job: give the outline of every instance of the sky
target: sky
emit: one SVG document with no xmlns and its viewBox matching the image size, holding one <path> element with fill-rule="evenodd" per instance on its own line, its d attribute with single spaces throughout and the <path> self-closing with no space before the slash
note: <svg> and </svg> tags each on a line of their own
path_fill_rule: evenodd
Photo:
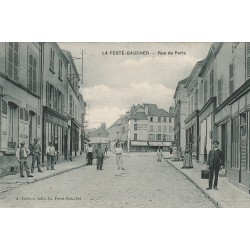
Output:
<svg viewBox="0 0 250 250">
<path fill-rule="evenodd" d="M 87 114 L 88 128 L 95 128 L 100 126 L 101 122 L 106 122 L 107 127 L 111 126 L 120 116 L 130 109 L 133 104 L 154 103 L 159 107 L 168 111 L 169 107 L 173 104 L 173 98 L 176 87 L 179 81 L 189 76 L 196 62 L 205 58 L 212 43 L 59 43 L 60 48 L 68 50 L 72 53 L 73 57 L 80 58 L 83 49 L 83 85 L 80 90 L 87 105 Z M 82 74 L 82 61 L 79 59 L 75 61 L 79 74 Z"/>
</svg>

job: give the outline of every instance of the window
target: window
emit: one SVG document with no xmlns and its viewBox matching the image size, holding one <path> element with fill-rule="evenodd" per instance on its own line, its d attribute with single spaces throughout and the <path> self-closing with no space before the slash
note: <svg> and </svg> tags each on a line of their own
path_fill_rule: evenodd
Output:
<svg viewBox="0 0 250 250">
<path fill-rule="evenodd" d="M 63 64 L 61 59 L 59 59 L 59 68 L 58 77 L 61 81 L 62 79 L 62 68 Z"/>
<path fill-rule="evenodd" d="M 153 122 L 153 117 L 150 117 L 150 122 Z"/>
<path fill-rule="evenodd" d="M 18 125 L 17 106 L 13 104 L 9 104 L 9 108 L 8 123 L 8 148 L 15 149 L 16 147 L 17 141 L 16 141 L 18 137 Z"/>
<path fill-rule="evenodd" d="M 172 133 L 173 131 L 173 130 L 172 126 L 169 126 L 169 132 Z"/>
<path fill-rule="evenodd" d="M 150 132 L 153 132 L 153 125 L 150 125 Z"/>
<path fill-rule="evenodd" d="M 163 132 L 167 132 L 167 126 L 165 125 L 163 125 Z"/>
<path fill-rule="evenodd" d="M 163 134 L 163 141 L 164 141 L 168 140 L 166 138 L 166 134 Z"/>
<path fill-rule="evenodd" d="M 161 141 L 161 134 L 157 134 L 157 140 L 160 141 Z"/>
<path fill-rule="evenodd" d="M 158 132 L 161 132 L 161 125 L 158 125 Z"/>
<path fill-rule="evenodd" d="M 136 142 L 137 138 L 137 134 L 134 134 L 134 139 Z"/>
<path fill-rule="evenodd" d="M 164 118 L 164 122 L 168 121 L 167 120 L 165 116 Z"/>
<path fill-rule="evenodd" d="M 218 81 L 218 105 L 220 105 L 223 101 L 223 77 L 222 75 Z"/>
<path fill-rule="evenodd" d="M 55 53 L 53 49 L 54 48 L 51 48 L 50 53 L 50 71 L 51 69 L 54 73 L 54 65 Z"/>
<path fill-rule="evenodd" d="M 28 87 L 31 92 L 35 94 L 38 94 L 37 77 L 37 62 L 34 56 L 30 54 L 29 56 L 28 69 Z"/>
<path fill-rule="evenodd" d="M 194 109 L 194 99 L 192 94 L 191 99 L 191 113 L 193 113 Z"/>
<path fill-rule="evenodd" d="M 210 96 L 213 97 L 214 95 L 214 70 L 212 69 L 210 73 Z"/>
<path fill-rule="evenodd" d="M 205 80 L 204 85 L 204 105 L 207 101 L 207 80 Z"/>
<path fill-rule="evenodd" d="M 232 94 L 234 91 L 234 69 L 235 71 L 234 66 L 234 62 L 232 62 L 229 66 L 229 95 L 233 95 Z"/>
<path fill-rule="evenodd" d="M 135 119 L 135 123 L 137 123 L 137 119 Z"/>
<path fill-rule="evenodd" d="M 7 73 L 8 71 L 8 76 L 12 78 L 17 81 L 19 80 L 19 44 L 15 42 L 16 43 L 11 42 L 9 43 L 8 52 L 8 61 L 7 66 L 8 68 Z"/>
<path fill-rule="evenodd" d="M 69 113 L 72 117 L 73 113 L 73 100 L 72 95 L 70 95 L 69 108 Z"/>
<path fill-rule="evenodd" d="M 137 124 L 134 124 L 134 130 L 137 131 Z"/>
<path fill-rule="evenodd" d="M 171 123 L 171 117 L 169 117 L 169 123 Z"/>
<path fill-rule="evenodd" d="M 161 117 L 158 117 L 158 122 L 161 122 Z"/>
<path fill-rule="evenodd" d="M 2 99 L 2 114 L 7 115 L 8 114 L 7 109 L 7 102 Z"/>
<path fill-rule="evenodd" d="M 195 92 L 195 98 L 194 103 L 195 101 L 194 106 L 195 110 L 198 110 L 198 89 L 196 89 Z"/>
</svg>

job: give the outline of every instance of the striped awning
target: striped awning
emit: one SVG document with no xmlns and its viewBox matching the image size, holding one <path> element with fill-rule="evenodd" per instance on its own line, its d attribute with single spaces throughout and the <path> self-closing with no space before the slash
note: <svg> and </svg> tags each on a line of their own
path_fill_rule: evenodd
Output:
<svg viewBox="0 0 250 250">
<path fill-rule="evenodd" d="M 148 142 L 146 141 L 131 141 L 131 146 L 148 146 Z"/>
<path fill-rule="evenodd" d="M 163 143 L 159 141 L 160 142 L 149 142 L 149 146 L 163 146 Z"/>
</svg>

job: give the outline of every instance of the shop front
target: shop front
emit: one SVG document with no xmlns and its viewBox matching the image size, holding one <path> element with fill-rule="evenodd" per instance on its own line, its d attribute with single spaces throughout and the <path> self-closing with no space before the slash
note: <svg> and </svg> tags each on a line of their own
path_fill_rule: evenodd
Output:
<svg viewBox="0 0 250 250">
<path fill-rule="evenodd" d="M 250 186 L 250 136 L 249 138 L 250 130 L 250 84 L 247 82 L 234 94 L 231 102 L 229 103 L 231 112 L 231 117 L 230 121 L 231 125 L 231 141 L 230 145 L 231 153 L 230 151 L 231 161 L 231 165 L 228 169 L 228 177 L 231 182 L 242 187 L 248 191 Z"/>
<path fill-rule="evenodd" d="M 198 117 L 199 112 L 200 111 L 196 110 L 183 122 L 185 122 L 186 134 L 186 145 L 187 145 L 191 148 L 192 152 L 192 155 L 195 157 L 196 161 L 199 161 L 199 115 Z"/>
<path fill-rule="evenodd" d="M 211 97 L 208 101 L 200 111 L 199 114 L 199 163 L 205 164 L 207 161 L 207 156 L 210 149 L 211 151 L 212 145 L 212 141 L 215 137 L 214 132 L 215 132 L 214 127 L 214 117 L 213 112 L 215 108 L 216 101 L 216 97 Z"/>
<path fill-rule="evenodd" d="M 43 131 L 42 136 L 43 140 L 42 147 L 42 162 L 44 162 L 44 157 L 46 154 L 46 150 L 50 141 L 54 146 L 56 151 L 58 152 L 56 157 L 57 161 L 67 160 L 67 156 L 68 126 L 68 118 L 63 115 L 58 113 L 51 109 L 47 107 L 44 107 L 43 112 Z"/>
<path fill-rule="evenodd" d="M 146 141 L 130 141 L 130 152 L 147 152 L 149 148 L 148 146 L 148 142 Z"/>
</svg>

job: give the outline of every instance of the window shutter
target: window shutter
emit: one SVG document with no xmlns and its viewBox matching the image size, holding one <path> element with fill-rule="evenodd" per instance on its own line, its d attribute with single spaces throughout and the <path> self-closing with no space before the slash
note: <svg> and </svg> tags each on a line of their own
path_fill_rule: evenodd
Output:
<svg viewBox="0 0 250 250">
<path fill-rule="evenodd" d="M 7 102 L 2 99 L 2 114 L 8 115 L 7 114 Z"/>
<path fill-rule="evenodd" d="M 36 72 L 37 68 L 37 63 L 35 58 L 33 56 L 33 91 L 36 95 L 38 93 L 37 88 L 37 76 Z"/>
<path fill-rule="evenodd" d="M 14 43 L 14 78 L 15 80 L 19 80 L 19 68 L 18 70 L 19 64 L 19 45 L 18 43 Z"/>
<path fill-rule="evenodd" d="M 247 47 L 246 50 L 246 65 L 247 63 L 246 68 L 247 68 L 246 73 L 246 79 L 248 80 L 250 77 L 250 43 L 247 43 L 246 46 Z"/>
<path fill-rule="evenodd" d="M 24 120 L 24 119 L 23 115 L 24 116 L 23 112 L 24 114 L 24 109 L 22 108 L 20 108 L 20 120 Z"/>
</svg>

